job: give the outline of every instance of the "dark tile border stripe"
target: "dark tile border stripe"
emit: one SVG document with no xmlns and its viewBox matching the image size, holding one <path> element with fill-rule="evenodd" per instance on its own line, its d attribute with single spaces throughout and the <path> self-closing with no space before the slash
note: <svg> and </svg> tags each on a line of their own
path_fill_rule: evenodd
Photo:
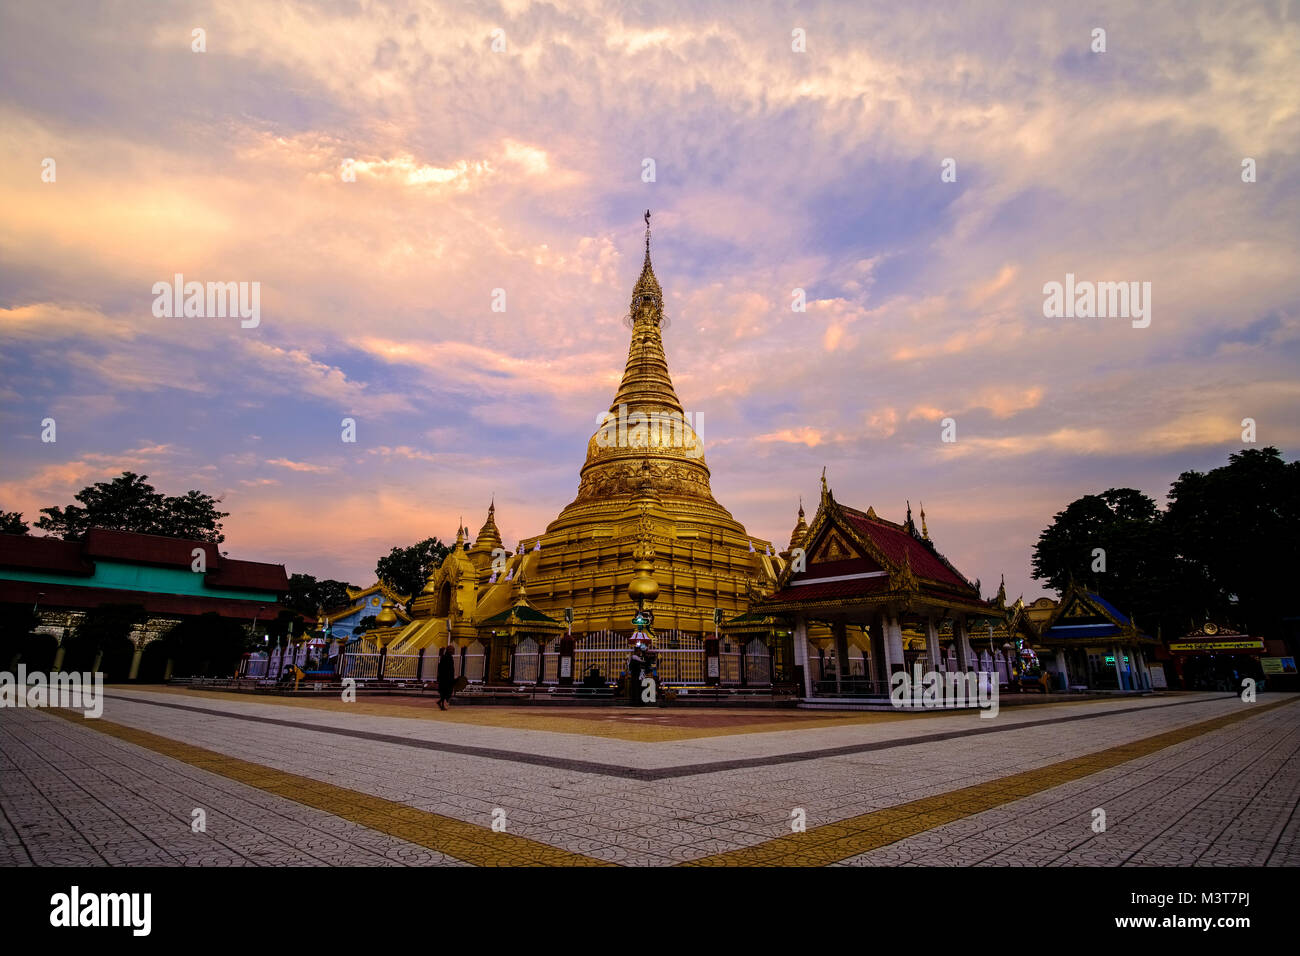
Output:
<svg viewBox="0 0 1300 956">
<path fill-rule="evenodd" d="M 912 737 L 760 757 L 740 758 L 657 768 L 642 768 L 498 749 L 442 742 L 286 719 L 238 714 L 191 705 L 145 699 L 114 694 L 108 698 L 202 714 L 210 717 L 297 729 L 419 749 L 648 782 L 744 769 L 764 767 L 889 750 L 967 737 L 1132 714 L 1143 711 L 1211 702 L 1217 700 L 1236 699 L 1236 694 L 1218 698 L 1200 698 L 1105 711 L 921 735 Z"/>
</svg>

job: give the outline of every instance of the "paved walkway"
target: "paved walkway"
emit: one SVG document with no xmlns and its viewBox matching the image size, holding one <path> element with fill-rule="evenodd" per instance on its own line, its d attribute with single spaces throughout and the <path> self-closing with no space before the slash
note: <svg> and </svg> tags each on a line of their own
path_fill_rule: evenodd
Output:
<svg viewBox="0 0 1300 956">
<path fill-rule="evenodd" d="M 255 865 L 319 864 L 632 865 L 1168 865 L 1297 865 L 1300 853 L 1300 698 L 1265 694 L 1253 705 L 1225 695 L 1180 695 L 1008 708 L 991 720 L 973 714 L 789 714 L 688 711 L 540 713 L 526 708 L 464 708 L 447 715 L 417 705 L 265 700 L 235 695 L 124 687 L 109 690 L 102 720 L 54 710 L 0 710 L 0 865 L 124 864 Z M 192 830 L 195 809 L 206 816 L 203 832 Z M 1105 811 L 1105 830 L 1094 831 L 1096 810 Z"/>
</svg>

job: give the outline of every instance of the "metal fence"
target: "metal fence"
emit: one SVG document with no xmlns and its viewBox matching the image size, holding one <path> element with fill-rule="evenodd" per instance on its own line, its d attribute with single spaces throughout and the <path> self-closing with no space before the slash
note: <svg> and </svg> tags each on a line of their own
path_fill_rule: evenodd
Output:
<svg viewBox="0 0 1300 956">
<path fill-rule="evenodd" d="M 404 655 L 388 654 L 385 661 L 384 672 L 385 679 L 400 680 L 416 680 L 419 668 L 420 654 Z M 430 655 L 429 663 L 434 668 L 433 672 L 427 675 L 430 680 L 436 676 L 436 657 Z M 428 670 L 429 665 L 425 665 Z"/>
<path fill-rule="evenodd" d="M 475 640 L 468 647 L 461 649 L 460 654 L 456 655 L 457 671 L 457 676 L 464 676 L 469 683 L 483 683 L 486 664 L 486 649 L 482 642 Z"/>
<path fill-rule="evenodd" d="M 339 674 L 340 678 L 366 679 L 372 680 L 377 678 L 378 674 L 379 654 L 345 653 L 340 664 Z"/>
<path fill-rule="evenodd" d="M 673 685 L 703 685 L 705 681 L 705 667 L 704 639 L 701 635 L 672 630 L 657 634 L 653 650 L 657 658 L 657 669 L 661 683 Z M 631 645 L 628 634 L 614 631 L 597 631 L 575 638 L 574 673 L 575 681 L 580 682 L 592 667 L 596 667 L 606 680 L 615 680 L 627 667 L 631 652 Z"/>
</svg>

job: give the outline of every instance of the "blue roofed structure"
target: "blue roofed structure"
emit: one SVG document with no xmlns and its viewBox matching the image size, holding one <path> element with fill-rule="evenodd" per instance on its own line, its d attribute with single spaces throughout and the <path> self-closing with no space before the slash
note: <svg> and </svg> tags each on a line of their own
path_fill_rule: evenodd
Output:
<svg viewBox="0 0 1300 956">
<path fill-rule="evenodd" d="M 1058 673 L 1064 673 L 1069 686 L 1076 688 L 1142 692 L 1164 684 L 1162 665 L 1151 665 L 1151 651 L 1159 644 L 1156 639 L 1142 632 L 1133 620 L 1100 595 L 1073 584 L 1065 593 L 1056 609 L 1043 627 L 1039 643 L 1046 652 L 1055 654 Z"/>
</svg>

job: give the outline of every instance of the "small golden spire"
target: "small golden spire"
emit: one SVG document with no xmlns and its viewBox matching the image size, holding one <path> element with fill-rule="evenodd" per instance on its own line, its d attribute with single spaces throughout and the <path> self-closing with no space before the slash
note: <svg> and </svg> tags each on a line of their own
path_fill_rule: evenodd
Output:
<svg viewBox="0 0 1300 956">
<path fill-rule="evenodd" d="M 488 551 L 504 546 L 499 531 L 495 522 L 494 515 L 495 508 L 493 496 L 485 521 L 478 534 L 476 541 L 475 552 Z"/>
<path fill-rule="evenodd" d="M 787 552 L 791 552 L 798 547 L 802 547 L 809 530 L 805 520 L 805 514 L 800 497 L 800 503 L 797 521 L 791 535 L 788 547 Z"/>
<path fill-rule="evenodd" d="M 922 530 L 922 538 L 927 541 L 929 540 L 928 530 L 926 524 L 926 516 L 922 502 L 920 505 L 920 514 Z"/>
</svg>

